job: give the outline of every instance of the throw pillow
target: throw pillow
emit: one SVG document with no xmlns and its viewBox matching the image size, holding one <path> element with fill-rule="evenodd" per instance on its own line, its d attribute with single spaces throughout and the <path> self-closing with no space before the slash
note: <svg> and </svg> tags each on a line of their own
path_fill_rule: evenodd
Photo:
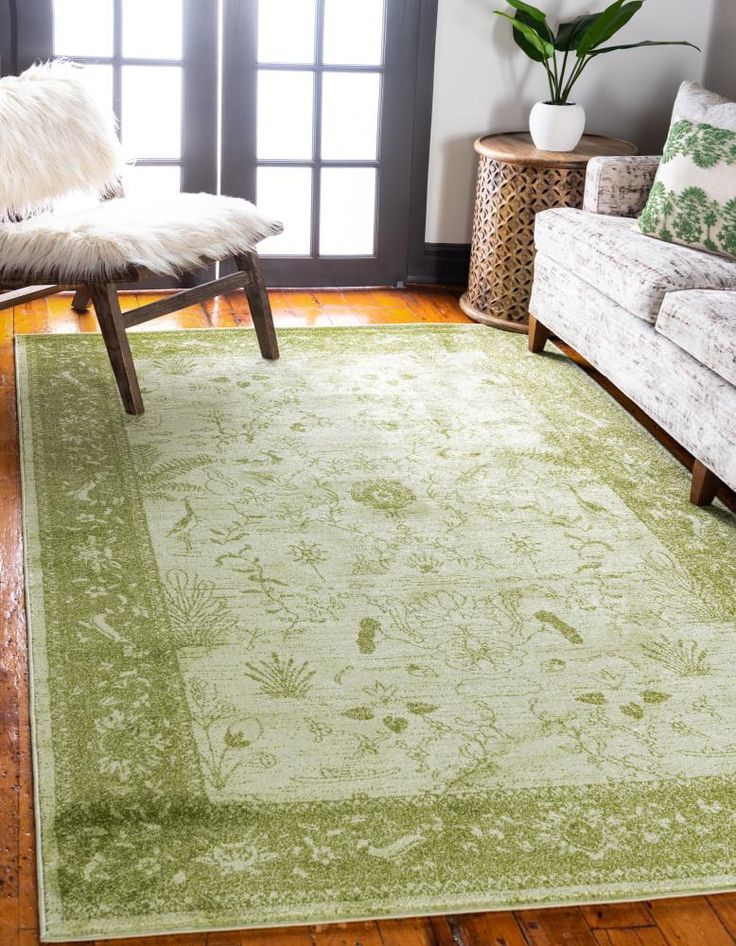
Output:
<svg viewBox="0 0 736 946">
<path fill-rule="evenodd" d="M 675 105 L 671 127 L 659 169 L 645 209 L 639 219 L 639 228 L 645 234 L 698 249 L 736 258 L 736 104 L 693 83 L 683 83 Z"/>
</svg>

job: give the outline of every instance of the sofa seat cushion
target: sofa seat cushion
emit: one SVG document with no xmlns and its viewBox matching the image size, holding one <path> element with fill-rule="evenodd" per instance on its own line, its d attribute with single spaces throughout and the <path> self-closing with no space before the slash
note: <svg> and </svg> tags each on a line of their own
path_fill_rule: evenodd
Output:
<svg viewBox="0 0 736 946">
<path fill-rule="evenodd" d="M 722 291 L 695 290 L 669 293 L 665 298 L 655 325 L 657 331 L 731 384 L 736 385 L 736 292 Z"/>
<path fill-rule="evenodd" d="M 736 261 L 719 257 L 686 247 L 653 240 L 639 232 L 633 219 L 593 214 L 572 208 L 557 208 L 539 213 L 536 218 L 535 235 L 536 248 L 641 319 L 654 324 L 666 294 L 680 290 L 709 289 L 736 289 Z"/>
</svg>

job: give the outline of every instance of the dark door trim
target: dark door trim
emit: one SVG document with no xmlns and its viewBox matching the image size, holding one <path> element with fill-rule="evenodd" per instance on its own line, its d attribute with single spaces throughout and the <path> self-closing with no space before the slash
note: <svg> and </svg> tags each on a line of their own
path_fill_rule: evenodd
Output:
<svg viewBox="0 0 736 946">
<path fill-rule="evenodd" d="M 35 62 L 46 60 L 51 58 L 53 50 L 53 11 L 52 0 L 21 0 L 17 5 L 17 71 L 22 72 Z"/>
<path fill-rule="evenodd" d="M 425 242 L 431 131 L 438 0 L 422 0 L 417 43 L 418 47 L 417 70 L 417 91 L 414 108 L 414 128 L 411 178 L 412 182 L 409 240 L 406 282 L 410 282 L 412 275 L 426 271 L 426 246 Z"/>
</svg>

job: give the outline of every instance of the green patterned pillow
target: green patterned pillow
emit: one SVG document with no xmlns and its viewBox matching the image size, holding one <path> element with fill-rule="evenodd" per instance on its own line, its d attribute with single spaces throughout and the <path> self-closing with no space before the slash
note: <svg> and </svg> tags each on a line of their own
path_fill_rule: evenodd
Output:
<svg viewBox="0 0 736 946">
<path fill-rule="evenodd" d="M 646 206 L 638 222 L 642 232 L 665 241 L 736 258 L 736 105 L 713 92 L 709 92 L 694 83 L 686 82 L 681 87 L 660 167 Z"/>
<path fill-rule="evenodd" d="M 657 176 L 646 206 L 638 221 L 642 232 L 660 239 L 736 258 L 736 131 L 684 118 L 678 118 L 673 121 Z"/>
</svg>

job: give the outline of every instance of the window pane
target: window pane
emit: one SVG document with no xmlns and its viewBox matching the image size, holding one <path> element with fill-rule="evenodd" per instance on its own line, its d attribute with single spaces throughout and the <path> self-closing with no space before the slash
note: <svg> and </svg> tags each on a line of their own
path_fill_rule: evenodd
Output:
<svg viewBox="0 0 736 946">
<path fill-rule="evenodd" d="M 380 76 L 376 73 L 328 73 L 323 74 L 322 159 L 354 159 L 375 160 L 377 156 L 378 122 Z"/>
<path fill-rule="evenodd" d="M 181 172 L 180 168 L 176 166 L 129 166 L 124 169 L 123 180 L 125 196 L 136 197 L 148 197 L 169 196 L 180 192 Z"/>
<path fill-rule="evenodd" d="M 271 63 L 312 63 L 314 59 L 315 27 L 315 0 L 259 0 L 258 15 L 258 58 L 260 62 Z"/>
<path fill-rule="evenodd" d="M 324 49 L 323 54 L 324 62 L 334 64 L 381 64 L 383 57 L 383 36 L 384 0 L 325 0 Z"/>
<path fill-rule="evenodd" d="M 109 57 L 113 55 L 113 0 L 54 0 L 54 55 Z"/>
<path fill-rule="evenodd" d="M 260 211 L 283 222 L 284 232 L 261 242 L 258 247 L 260 253 L 267 255 L 308 255 L 310 250 L 311 211 L 312 193 L 312 171 L 308 168 L 292 168 L 260 167 L 257 173 L 257 203 Z"/>
<path fill-rule="evenodd" d="M 122 133 L 124 146 L 129 155 L 138 158 L 179 159 L 181 151 L 181 101 L 182 71 L 180 67 L 138 66 L 124 66 L 122 72 Z"/>
<path fill-rule="evenodd" d="M 259 158 L 298 159 L 311 159 L 313 147 L 312 113 L 313 109 L 313 76 L 311 72 L 273 71 L 258 71 L 257 132 L 257 154 Z"/>
<path fill-rule="evenodd" d="M 105 110 L 112 111 L 113 107 L 113 69 L 111 65 L 85 65 L 82 71 L 82 77 L 94 97 Z"/>
<path fill-rule="evenodd" d="M 123 16 L 122 49 L 124 57 L 135 58 L 182 59 L 182 0 L 123 0 Z"/>
<path fill-rule="evenodd" d="M 376 186 L 376 173 L 374 168 L 324 168 L 321 173 L 320 254 L 340 256 L 363 255 L 374 255 L 374 233 Z"/>
</svg>

